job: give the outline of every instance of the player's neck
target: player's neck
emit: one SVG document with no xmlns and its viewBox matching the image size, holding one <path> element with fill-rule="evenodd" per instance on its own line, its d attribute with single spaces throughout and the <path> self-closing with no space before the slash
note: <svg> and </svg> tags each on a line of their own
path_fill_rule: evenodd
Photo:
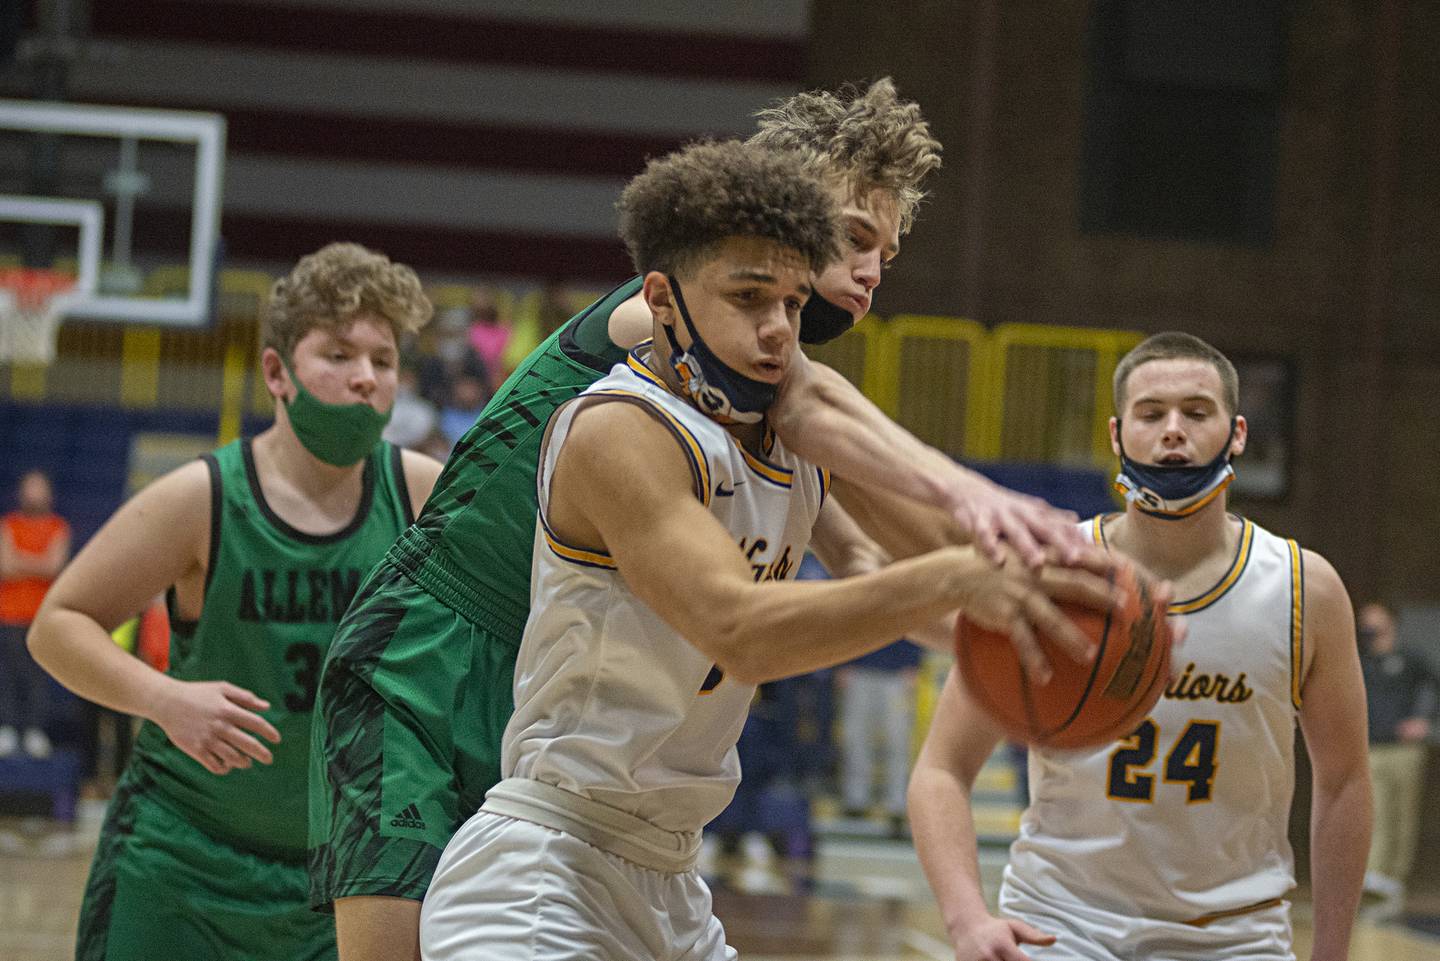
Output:
<svg viewBox="0 0 1440 961">
<path fill-rule="evenodd" d="M 668 349 L 657 339 L 644 359 L 647 368 L 663 380 L 670 392 L 699 410 L 692 399 L 688 397 L 681 385 L 678 376 L 668 361 L 670 354 Z M 721 424 L 724 428 L 740 444 L 753 454 L 762 457 L 766 423 L 762 421 L 754 424 Z"/>
<path fill-rule="evenodd" d="M 1158 577 L 1180 583 L 1219 558 L 1230 558 L 1233 554 L 1238 528 L 1231 523 L 1223 496 L 1190 517 L 1172 519 L 1147 515 L 1132 505 L 1106 532 L 1109 543 L 1115 548 L 1135 560 Z"/>
<path fill-rule="evenodd" d="M 283 484 L 285 488 L 328 514 L 336 508 L 343 510 L 349 504 L 352 514 L 361 493 L 361 482 L 366 460 L 344 467 L 337 467 L 321 461 L 308 451 L 288 425 L 277 422 L 256 437 L 252 443 L 257 473 L 268 495 L 272 483 Z"/>
</svg>

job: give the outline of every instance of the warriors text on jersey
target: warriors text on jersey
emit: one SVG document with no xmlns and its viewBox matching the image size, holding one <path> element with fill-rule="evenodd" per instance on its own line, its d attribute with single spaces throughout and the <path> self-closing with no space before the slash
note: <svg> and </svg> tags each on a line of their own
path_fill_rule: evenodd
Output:
<svg viewBox="0 0 1440 961">
<path fill-rule="evenodd" d="M 281 734 L 281 743 L 269 746 L 275 760 L 216 777 L 172 744 L 158 725 L 145 724 L 137 740 L 135 761 L 156 794 L 211 835 L 244 850 L 282 859 L 304 859 L 308 817 L 305 800 L 312 711 L 321 663 L 332 634 L 364 575 L 411 519 L 399 449 L 382 443 L 370 454 L 364 468 L 361 501 L 350 524 L 332 535 L 311 535 L 296 530 L 272 512 L 260 487 L 248 439 L 228 445 L 205 457 L 211 476 L 211 539 L 202 612 L 197 622 L 177 622 L 173 625 L 169 674 L 185 681 L 224 680 L 252 691 L 272 705 L 264 714 Z"/>
<path fill-rule="evenodd" d="M 1189 632 L 1176 663 L 1176 676 L 1148 718 L 1128 737 L 1108 747 L 1085 751 L 1031 750 L 1031 800 L 1006 871 L 1004 886 L 1050 904 L 1087 904 L 1126 916 L 1190 923 L 1276 901 L 1295 885 L 1288 822 L 1294 782 L 1294 741 L 1303 665 L 1303 568 L 1300 548 L 1242 519 L 1238 550 L 1228 571 L 1203 595 L 1171 605 L 1170 613 L 1184 617 Z M 1104 543 L 1103 517 L 1086 524 L 1097 542 Z"/>
<path fill-rule="evenodd" d="M 670 833 L 693 835 L 727 805 L 741 776 L 735 748 L 755 688 L 724 677 L 714 664 L 633 594 L 608 555 L 565 544 L 547 527 L 548 489 L 555 464 L 584 398 L 636 403 L 651 412 L 674 436 L 692 467 L 695 494 L 747 555 L 757 581 L 791 579 L 799 567 L 828 484 L 826 476 L 775 442 L 763 459 L 745 450 L 726 430 L 672 392 L 634 355 L 557 414 L 538 478 L 540 503 L 532 576 L 532 611 L 516 666 L 514 715 L 505 733 L 502 766 L 507 777 L 540 781 L 629 814 Z"/>
</svg>

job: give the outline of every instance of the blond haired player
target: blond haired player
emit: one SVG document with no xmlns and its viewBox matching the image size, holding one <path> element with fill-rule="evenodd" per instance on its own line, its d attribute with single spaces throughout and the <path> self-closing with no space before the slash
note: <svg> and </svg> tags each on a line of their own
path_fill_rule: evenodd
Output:
<svg viewBox="0 0 1440 961">
<path fill-rule="evenodd" d="M 977 773 L 1001 735 L 951 676 L 911 781 L 910 811 L 917 847 L 955 945 L 957 961 L 1164 959 L 1168 961 L 1288 961 L 1294 957 L 1287 895 L 1295 884 L 1287 826 L 1294 783 L 1294 728 L 1300 725 L 1312 763 L 1311 873 L 1314 908 L 1314 961 L 1345 959 L 1369 843 L 1371 797 L 1366 756 L 1366 709 L 1350 602 L 1336 571 L 1320 556 L 1226 511 L 1225 493 L 1247 434 L 1234 367 L 1221 353 L 1190 334 L 1164 333 L 1149 338 L 1124 357 L 1115 374 L 1112 438 L 1128 503 L 1124 514 L 1098 517 L 1084 525 L 1094 540 L 1171 582 L 1179 598 L 1169 609 L 1187 630 L 1170 685 L 1148 718 L 1116 744 L 1089 751 L 1031 750 L 1031 800 L 1005 872 L 998 918 L 990 914 L 981 895 L 969 794 Z"/>
<path fill-rule="evenodd" d="M 1046 598 L 1046 590 L 1108 604 L 1104 580 L 1083 571 L 1055 571 L 1037 584 L 1018 563 L 996 568 L 969 548 L 946 548 L 874 573 L 827 583 L 790 583 L 826 500 L 828 477 L 769 436 L 763 418 L 735 419 L 731 412 L 766 411 L 797 350 L 795 335 L 814 274 L 832 254 L 833 212 L 826 190 L 787 153 L 734 143 L 693 147 L 653 163 L 625 189 L 620 229 L 643 280 L 656 338 L 551 417 L 541 451 L 531 613 L 516 663 L 515 710 L 503 736 L 502 780 L 445 848 L 422 910 L 421 947 L 426 959 L 733 958 L 694 865 L 702 826 L 726 806 L 740 777 L 735 745 L 757 683 L 835 663 L 890 642 L 895 632 L 972 603 L 978 616 L 1010 617 L 1008 585 L 1021 587 L 1025 614 L 1054 633 L 1076 633 Z"/>
<path fill-rule="evenodd" d="M 588 307 L 528 356 L 457 446 L 425 510 L 366 581 L 328 653 L 318 700 L 312 787 L 312 896 L 316 906 L 334 907 L 344 961 L 414 956 L 420 905 L 444 845 L 500 777 L 500 741 L 511 712 L 515 658 L 530 606 L 533 534 L 540 442 L 552 413 L 626 359 L 626 350 L 653 333 L 652 313 L 642 294 L 643 277 L 633 277 Z M 889 420 L 844 379 L 796 350 L 767 420 L 790 449 L 836 470 L 835 498 L 860 509 L 898 557 L 961 535 L 996 553 L 1002 540 L 1034 562 L 1046 542 L 1068 549 L 1082 542 L 1068 516 L 1003 489 L 920 443 Z M 916 212 L 924 179 L 940 163 L 940 149 L 915 103 L 901 99 L 888 79 L 864 87 L 797 94 L 762 112 L 754 145 L 792 153 L 841 207 L 842 251 L 811 278 L 815 291 L 801 310 L 800 339 L 817 342 L 839 335 L 863 315 Z M 833 535 L 852 526 L 831 506 L 832 521 L 817 539 L 817 552 L 837 574 L 875 566 L 851 537 Z M 936 507 L 930 513 L 898 512 L 876 489 L 923 499 Z"/>
<path fill-rule="evenodd" d="M 309 730 L 322 658 L 360 580 L 424 503 L 440 465 L 379 440 L 397 391 L 398 335 L 425 324 L 432 311 L 413 270 L 354 244 L 332 244 L 306 257 L 272 288 L 262 326 L 261 370 L 276 405 L 275 423 L 253 439 L 238 440 L 164 476 L 131 498 L 90 541 L 48 594 L 28 639 L 37 660 L 65 685 L 87 699 L 146 720 L 106 817 L 82 906 L 76 957 L 85 961 L 324 959 L 336 956 L 333 922 L 308 908 L 306 863 Z M 173 630 L 169 673 L 161 673 L 116 648 L 107 633 L 168 589 Z"/>
</svg>

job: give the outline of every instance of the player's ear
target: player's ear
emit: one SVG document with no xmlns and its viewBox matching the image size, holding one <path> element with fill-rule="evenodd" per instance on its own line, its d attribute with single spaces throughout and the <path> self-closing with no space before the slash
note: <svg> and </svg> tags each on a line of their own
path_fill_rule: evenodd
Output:
<svg viewBox="0 0 1440 961">
<path fill-rule="evenodd" d="M 288 400 L 294 393 L 294 388 L 278 352 L 274 347 L 267 347 L 261 352 L 261 372 L 271 398 Z"/>
<path fill-rule="evenodd" d="M 1239 456 L 1244 451 L 1248 437 L 1248 424 L 1244 415 L 1236 415 L 1234 430 L 1229 449 L 1231 457 Z"/>
<path fill-rule="evenodd" d="M 673 326 L 677 321 L 678 317 L 669 279 L 665 274 L 659 271 L 650 271 L 645 276 L 642 289 L 642 296 L 653 317 L 664 324 Z"/>
<path fill-rule="evenodd" d="M 1108 419 L 1108 425 L 1111 447 L 1114 454 L 1119 457 L 1121 452 L 1120 448 L 1119 435 L 1120 423 L 1117 417 L 1113 416 Z"/>
</svg>

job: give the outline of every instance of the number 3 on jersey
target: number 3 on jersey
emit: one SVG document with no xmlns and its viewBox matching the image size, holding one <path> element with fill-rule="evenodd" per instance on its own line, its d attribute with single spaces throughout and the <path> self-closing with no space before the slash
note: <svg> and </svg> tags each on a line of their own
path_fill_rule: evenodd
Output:
<svg viewBox="0 0 1440 961">
<path fill-rule="evenodd" d="M 1164 764 L 1164 782 L 1188 784 L 1187 804 L 1212 800 L 1213 785 L 1218 767 L 1216 756 L 1218 746 L 1220 723 L 1214 721 L 1191 721 L 1184 730 L 1169 753 Z M 1155 758 L 1159 729 L 1153 720 L 1147 719 L 1112 753 L 1109 770 L 1107 795 L 1115 800 L 1149 802 L 1153 800 L 1155 778 L 1152 774 L 1136 773 L 1131 770 L 1147 768 Z"/>
</svg>

